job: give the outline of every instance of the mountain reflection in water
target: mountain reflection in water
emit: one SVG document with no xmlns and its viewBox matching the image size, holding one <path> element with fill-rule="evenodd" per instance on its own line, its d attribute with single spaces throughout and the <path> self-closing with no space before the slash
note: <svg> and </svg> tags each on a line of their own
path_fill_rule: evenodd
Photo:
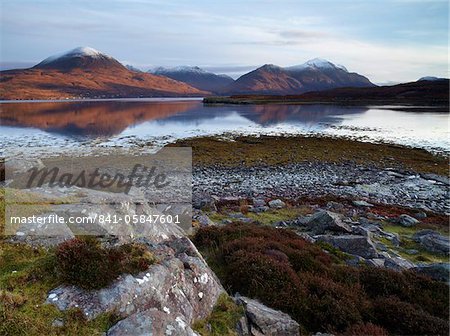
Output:
<svg viewBox="0 0 450 336">
<path fill-rule="evenodd" d="M 343 115 L 364 113 L 368 109 L 355 107 L 343 107 L 320 105 L 234 105 L 204 106 L 200 100 L 161 101 L 116 101 L 49 102 L 17 103 L 1 103 L 0 123 L 4 126 L 39 129 L 48 132 L 71 137 L 95 138 L 100 137 L 112 137 L 120 134 L 125 131 L 132 133 L 132 128 L 138 125 L 142 128 L 148 126 L 147 132 L 151 134 L 153 128 L 160 126 L 170 130 L 172 124 L 176 127 L 196 128 L 199 124 L 205 124 L 208 128 L 208 122 L 212 122 L 211 128 L 218 124 L 222 124 L 221 130 L 229 124 L 229 131 L 233 131 L 236 124 L 243 124 L 254 123 L 263 127 L 267 127 L 283 124 L 303 126 L 313 126 L 320 123 L 338 124 Z"/>
</svg>

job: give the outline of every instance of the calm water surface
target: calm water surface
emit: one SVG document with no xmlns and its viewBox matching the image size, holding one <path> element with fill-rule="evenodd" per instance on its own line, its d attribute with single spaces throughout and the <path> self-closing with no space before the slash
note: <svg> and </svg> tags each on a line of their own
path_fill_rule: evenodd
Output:
<svg viewBox="0 0 450 336">
<path fill-rule="evenodd" d="M 449 124 L 449 112 L 424 112 L 420 107 L 409 111 L 387 107 L 373 107 L 367 108 L 318 105 L 239 105 L 205 106 L 200 100 L 170 99 L 132 99 L 130 100 L 63 102 L 27 102 L 1 103 L 0 126 L 0 147 L 3 151 L 7 148 L 16 147 L 54 146 L 65 147 L 100 145 L 111 145 L 128 146 L 171 141 L 180 138 L 228 133 L 251 134 L 316 134 L 351 137 L 374 142 L 388 142 L 450 153 Z"/>
</svg>

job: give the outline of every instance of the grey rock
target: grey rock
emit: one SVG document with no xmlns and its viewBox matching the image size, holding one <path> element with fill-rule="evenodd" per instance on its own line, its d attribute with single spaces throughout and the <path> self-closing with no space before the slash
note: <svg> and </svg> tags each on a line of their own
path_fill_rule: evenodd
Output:
<svg viewBox="0 0 450 336">
<path fill-rule="evenodd" d="M 82 310 L 86 318 L 90 320 L 105 312 L 114 312 L 125 318 L 110 330 L 110 335 L 140 334 L 141 330 L 153 331 L 148 335 L 166 335 L 165 330 L 172 331 L 172 335 L 191 335 L 188 326 L 196 320 L 206 318 L 212 310 L 220 294 L 224 291 L 218 279 L 208 266 L 189 239 L 183 238 L 167 241 L 153 246 L 152 251 L 158 258 L 159 262 L 150 266 L 146 271 L 134 276 L 127 274 L 122 275 L 113 283 L 107 287 L 97 290 L 84 290 L 74 286 L 63 285 L 49 292 L 46 302 L 54 305 L 62 311 L 75 307 Z M 187 325 L 185 329 L 186 333 L 178 333 L 183 323 Z"/>
<path fill-rule="evenodd" d="M 351 228 L 341 220 L 341 218 L 338 214 L 328 211 L 320 211 L 315 213 L 307 219 L 306 223 L 305 223 L 309 230 L 310 230 L 315 234 L 322 234 L 328 231 L 339 232 L 344 233 L 348 233 L 352 232 Z"/>
<path fill-rule="evenodd" d="M 416 272 L 430 277 L 435 280 L 450 283 L 450 263 L 435 263 L 431 264 L 428 264 L 418 265 L 412 269 L 412 270 Z"/>
<path fill-rule="evenodd" d="M 344 252 L 365 258 L 376 258 L 378 255 L 376 248 L 371 240 L 369 236 L 353 235 L 343 235 L 339 236 L 325 235 L 314 236 L 318 241 L 323 241 L 328 243 Z"/>
<path fill-rule="evenodd" d="M 448 177 L 431 173 L 423 173 L 425 174 L 421 174 L 421 177 L 425 179 L 436 181 L 444 184 L 448 186 L 450 186 L 450 180 Z"/>
<path fill-rule="evenodd" d="M 368 266 L 377 267 L 383 268 L 385 265 L 385 259 L 381 258 L 373 258 L 371 259 L 366 259 L 366 263 Z"/>
<path fill-rule="evenodd" d="M 60 328 L 64 326 L 64 322 L 63 319 L 59 318 L 55 318 L 57 319 L 54 319 L 52 323 L 52 327 L 59 328 Z"/>
<path fill-rule="evenodd" d="M 354 203 L 352 204 L 358 207 L 373 207 L 374 205 L 363 200 L 355 200 L 351 203 Z"/>
<path fill-rule="evenodd" d="M 199 213 L 201 214 L 194 214 L 193 217 L 194 220 L 198 221 L 198 222 L 202 227 L 209 226 L 216 226 L 216 223 L 213 221 L 205 214 Z"/>
<path fill-rule="evenodd" d="M 316 241 L 316 239 L 315 239 L 308 234 L 303 232 L 300 232 L 296 234 L 305 240 L 311 243 L 315 243 Z"/>
<path fill-rule="evenodd" d="M 281 335 L 286 336 L 299 336 L 299 324 L 295 321 L 287 314 L 270 308 L 255 300 L 240 296 L 238 296 L 235 300 L 244 307 L 248 326 L 248 335 L 255 336 L 277 336 Z"/>
<path fill-rule="evenodd" d="M 421 220 L 419 219 L 423 219 L 427 218 L 427 214 L 425 212 L 421 211 L 418 212 L 413 215 L 414 217 L 415 218 Z"/>
<path fill-rule="evenodd" d="M 155 336 L 159 335 L 176 336 L 192 336 L 197 335 L 191 328 L 181 315 L 177 316 L 167 312 L 161 311 L 155 308 L 152 308 L 147 310 L 134 314 L 120 321 L 108 330 L 107 336 L 126 336 L 130 335 L 145 336 Z"/>
<path fill-rule="evenodd" d="M 450 241 L 448 237 L 440 234 L 439 232 L 431 230 L 422 230 L 417 232 L 412 236 L 413 240 L 419 243 L 422 247 L 431 252 L 445 254 L 450 254 Z"/>
<path fill-rule="evenodd" d="M 414 249 L 407 249 L 403 250 L 406 254 L 411 255 L 416 255 L 420 252 L 418 250 Z"/>
<path fill-rule="evenodd" d="M 259 213 L 268 211 L 270 208 L 267 206 L 254 206 L 250 209 L 249 210 L 250 212 Z"/>
<path fill-rule="evenodd" d="M 284 208 L 286 205 L 283 201 L 279 199 L 275 199 L 268 202 L 268 204 L 270 208 L 279 209 Z"/>
<path fill-rule="evenodd" d="M 239 320 L 236 327 L 237 334 L 240 336 L 250 336 L 250 329 L 248 323 L 247 317 L 244 314 Z"/>
<path fill-rule="evenodd" d="M 253 206 L 256 207 L 262 207 L 266 206 L 266 202 L 264 198 L 253 198 Z"/>
<path fill-rule="evenodd" d="M 399 216 L 398 221 L 399 224 L 405 227 L 412 227 L 420 223 L 417 219 L 406 214 L 403 214 Z"/>
<path fill-rule="evenodd" d="M 397 256 L 393 256 L 393 257 L 389 256 L 384 259 L 384 266 L 387 268 L 392 269 L 396 271 L 401 271 L 413 268 L 417 265 L 401 257 Z"/>
<path fill-rule="evenodd" d="M 193 206 L 196 210 L 197 209 L 208 211 L 217 211 L 216 202 L 218 199 L 217 197 L 209 195 L 204 193 L 199 195 L 194 195 L 192 202 L 193 202 Z"/>
</svg>

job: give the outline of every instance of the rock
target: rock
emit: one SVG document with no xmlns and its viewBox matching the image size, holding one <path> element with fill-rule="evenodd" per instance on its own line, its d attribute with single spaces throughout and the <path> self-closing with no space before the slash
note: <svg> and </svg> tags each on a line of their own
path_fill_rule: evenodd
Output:
<svg viewBox="0 0 450 336">
<path fill-rule="evenodd" d="M 381 258 L 373 258 L 371 259 L 366 259 L 366 263 L 368 266 L 377 267 L 383 268 L 385 265 L 385 259 Z"/>
<path fill-rule="evenodd" d="M 270 208 L 279 209 L 284 208 L 286 205 L 283 201 L 279 199 L 274 199 L 276 200 L 270 200 L 268 204 Z"/>
<path fill-rule="evenodd" d="M 51 325 L 56 328 L 60 328 L 64 326 L 64 323 L 63 319 L 59 318 L 54 319 Z"/>
<path fill-rule="evenodd" d="M 262 207 L 266 206 L 266 202 L 264 198 L 253 198 L 252 203 L 254 207 Z"/>
<path fill-rule="evenodd" d="M 401 214 L 398 219 L 398 223 L 402 226 L 407 227 L 412 227 L 420 223 L 417 219 L 406 214 Z"/>
<path fill-rule="evenodd" d="M 396 271 L 401 271 L 412 268 L 416 266 L 415 264 L 401 257 L 395 256 L 393 257 L 389 256 L 384 259 L 384 266 L 387 268 L 392 269 Z"/>
<path fill-rule="evenodd" d="M 308 234 L 303 232 L 300 232 L 296 234 L 305 240 L 311 243 L 315 243 L 316 241 L 316 239 L 315 239 Z"/>
<path fill-rule="evenodd" d="M 421 211 L 418 212 L 413 215 L 414 218 L 419 219 L 423 219 L 427 218 L 427 214 L 425 212 Z"/>
<path fill-rule="evenodd" d="M 160 261 L 150 266 L 146 271 L 135 276 L 124 274 L 108 287 L 97 290 L 84 290 L 73 286 L 63 285 L 49 292 L 47 303 L 52 304 L 62 311 L 76 307 L 82 310 L 86 318 L 90 320 L 105 312 L 114 312 L 124 319 L 111 328 L 109 335 L 139 334 L 140 330 L 146 330 L 153 335 L 166 335 L 165 330 L 172 331 L 172 335 L 191 335 L 188 327 L 196 320 L 206 318 L 211 312 L 218 298 L 224 291 L 218 279 L 210 269 L 189 239 L 185 238 L 179 238 L 153 245 L 152 252 Z M 183 329 L 183 333 L 176 333 Z"/>
<path fill-rule="evenodd" d="M 450 253 L 450 242 L 449 238 L 440 234 L 439 232 L 431 230 L 422 230 L 415 233 L 412 238 L 428 251 L 435 253 L 448 254 Z"/>
<path fill-rule="evenodd" d="M 376 245 L 377 250 L 382 251 L 387 251 L 388 249 L 386 245 L 380 242 L 377 242 Z"/>
<path fill-rule="evenodd" d="M 299 324 L 291 318 L 288 314 L 269 308 L 266 306 L 255 300 L 239 296 L 235 299 L 237 304 L 241 304 L 244 308 L 247 319 L 248 332 L 247 334 L 243 333 L 242 335 L 260 336 L 277 336 L 281 335 L 286 336 L 299 336 Z"/>
<path fill-rule="evenodd" d="M 256 207 L 254 206 L 250 209 L 249 210 L 250 212 L 259 213 L 267 211 L 270 209 L 268 206 L 258 206 Z"/>
<path fill-rule="evenodd" d="M 450 180 L 448 177 L 431 173 L 423 173 L 425 174 L 420 174 L 422 178 L 439 182 L 444 184 L 448 186 L 450 186 Z"/>
<path fill-rule="evenodd" d="M 418 250 L 414 249 L 407 249 L 403 250 L 406 254 L 411 255 L 416 255 L 420 252 Z"/>
<path fill-rule="evenodd" d="M 244 314 L 239 320 L 236 327 L 237 334 L 240 336 L 250 336 L 249 330 L 250 330 L 248 323 L 247 317 Z"/>
<path fill-rule="evenodd" d="M 363 200 L 356 200 L 352 202 L 353 204 L 354 205 L 358 207 L 373 207 L 374 205 Z"/>
<path fill-rule="evenodd" d="M 325 235 L 314 236 L 318 241 L 323 241 L 328 243 L 344 252 L 362 257 L 366 259 L 375 258 L 379 255 L 372 241 L 368 236 L 354 235 L 343 235 L 339 236 Z"/>
<path fill-rule="evenodd" d="M 344 209 L 344 205 L 341 203 L 336 202 L 332 201 L 329 201 L 327 204 L 327 209 L 329 209 L 335 211 L 340 211 Z"/>
<path fill-rule="evenodd" d="M 215 224 L 206 214 L 199 213 L 193 215 L 193 220 L 195 220 L 199 223 L 201 227 L 210 226 L 216 226 L 216 222 Z"/>
<path fill-rule="evenodd" d="M 205 193 L 198 195 L 194 194 L 193 197 L 192 204 L 195 209 L 198 209 L 208 211 L 217 211 L 216 202 L 218 199 L 217 197 L 206 194 Z"/>
<path fill-rule="evenodd" d="M 430 277 L 435 280 L 450 283 L 450 263 L 435 263 L 433 264 L 428 264 L 418 265 L 415 267 L 411 269 L 416 272 Z"/>
<path fill-rule="evenodd" d="M 352 232 L 351 228 L 343 222 L 338 214 L 328 211 L 320 211 L 315 213 L 310 217 L 306 221 L 305 225 L 315 234 L 322 234 L 328 231 L 347 233 Z"/>
<path fill-rule="evenodd" d="M 145 200 L 144 192 L 132 187 L 129 194 L 113 193 L 90 189 L 74 187 L 64 188 L 63 192 L 55 188 L 33 188 L 29 191 L 46 198 L 74 198 L 73 203 L 56 203 L 51 205 L 51 210 L 39 216 L 44 217 L 57 216 L 66 218 L 71 217 L 95 218 L 95 221 L 84 221 L 80 223 L 56 223 L 50 220 L 43 224 L 32 222 L 20 225 L 17 229 L 22 235 L 14 237 L 13 240 L 36 246 L 54 246 L 77 235 L 116 236 L 122 242 L 126 242 L 137 237 L 146 237 L 154 242 L 161 242 L 173 238 L 180 238 L 186 235 L 186 231 L 175 223 L 164 221 L 159 218 L 151 223 L 147 222 L 130 223 L 125 220 L 112 224 L 108 221 L 101 221 L 100 217 L 122 218 L 145 215 L 144 216 L 162 215 L 163 213 L 157 209 L 150 206 Z M 192 223 L 189 217 L 189 229 Z"/>
<path fill-rule="evenodd" d="M 119 336 L 138 335 L 142 336 L 165 335 L 171 335 L 176 336 L 180 335 L 192 336 L 197 335 L 191 328 L 188 323 L 184 320 L 182 316 L 173 316 L 170 314 L 159 310 L 155 308 L 153 308 L 134 314 L 120 321 L 108 330 L 107 336 Z"/>
</svg>

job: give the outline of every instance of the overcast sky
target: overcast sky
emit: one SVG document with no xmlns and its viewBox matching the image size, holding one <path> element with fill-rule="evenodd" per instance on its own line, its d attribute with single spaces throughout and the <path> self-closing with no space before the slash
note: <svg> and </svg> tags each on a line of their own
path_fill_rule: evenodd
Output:
<svg viewBox="0 0 450 336">
<path fill-rule="evenodd" d="M 311 58 L 320 57 L 345 66 L 350 70 L 367 76 L 375 83 L 412 81 L 426 75 L 448 77 L 448 0 L 354 0 L 350 1 L 326 0 L 305 1 L 301 0 L 229 0 L 225 1 L 203 0 L 182 1 L 178 0 L 89 0 L 1 0 L 1 68 L 32 65 L 51 55 L 80 46 L 89 46 L 111 55 L 123 63 L 143 68 L 155 66 L 197 65 L 211 70 L 236 76 L 266 63 L 288 66 L 303 63 Z"/>
</svg>

